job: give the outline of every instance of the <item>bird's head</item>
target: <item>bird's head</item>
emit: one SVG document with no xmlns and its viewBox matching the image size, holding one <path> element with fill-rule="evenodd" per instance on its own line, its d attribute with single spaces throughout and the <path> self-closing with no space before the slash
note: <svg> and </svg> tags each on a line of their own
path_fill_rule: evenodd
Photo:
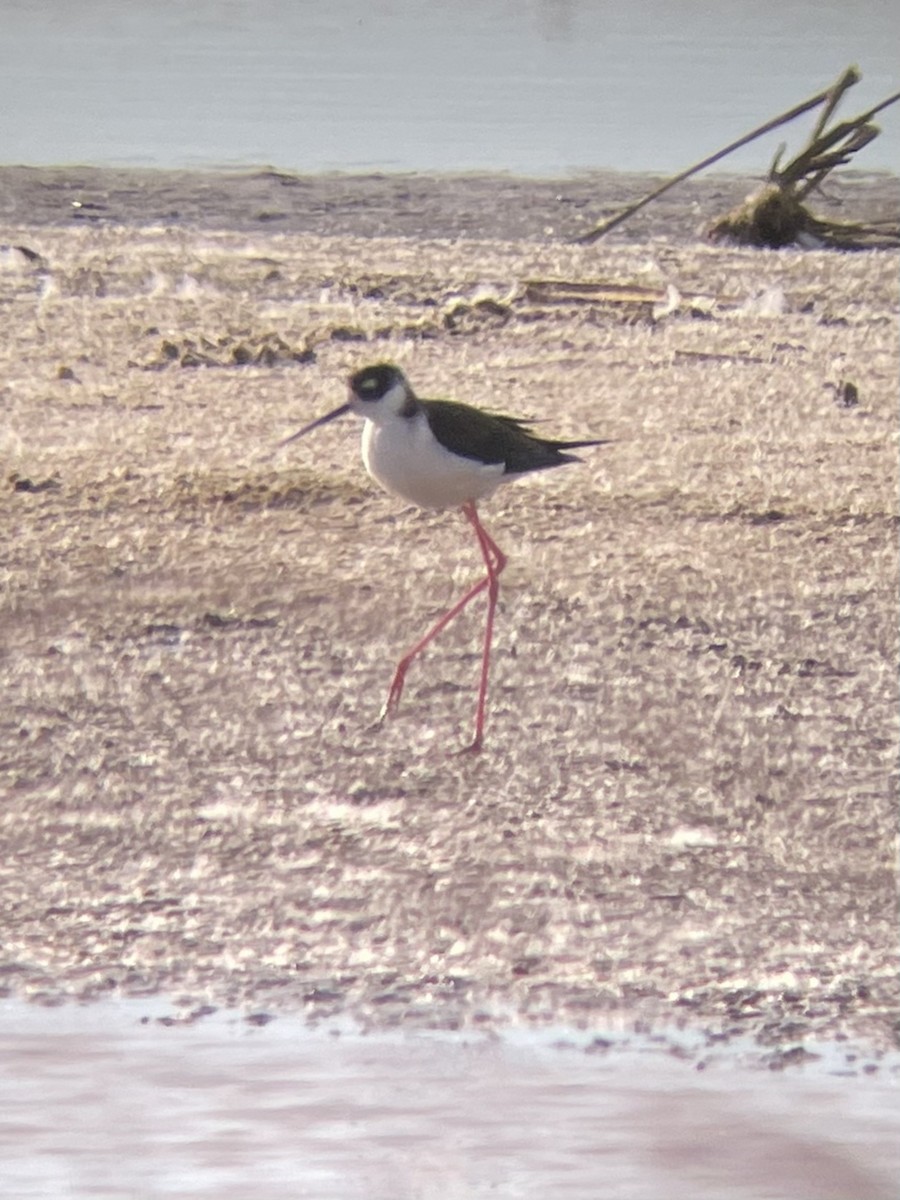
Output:
<svg viewBox="0 0 900 1200">
<path fill-rule="evenodd" d="M 392 364 L 380 363 L 373 366 L 365 367 L 351 375 L 349 381 L 349 406 L 356 414 L 373 421 L 379 422 L 398 416 L 409 416 L 415 409 L 416 399 L 412 389 L 402 371 Z"/>
<path fill-rule="evenodd" d="M 279 448 L 336 419 L 351 411 L 360 416 L 378 422 L 400 415 L 411 415 L 416 406 L 416 398 L 402 371 L 392 364 L 381 363 L 360 369 L 351 375 L 348 381 L 349 397 L 346 403 L 311 422 L 295 433 L 277 443 Z"/>
</svg>

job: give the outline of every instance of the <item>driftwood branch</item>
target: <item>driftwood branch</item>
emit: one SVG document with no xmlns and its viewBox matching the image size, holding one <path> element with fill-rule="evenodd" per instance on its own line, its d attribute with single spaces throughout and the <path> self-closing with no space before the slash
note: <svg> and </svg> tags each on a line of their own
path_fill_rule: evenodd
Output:
<svg viewBox="0 0 900 1200">
<path fill-rule="evenodd" d="M 673 187 L 717 162 L 756 139 L 793 120 L 830 99 L 836 88 L 841 87 L 841 92 L 859 81 L 861 76 L 855 67 L 849 67 L 835 85 L 817 94 L 801 104 L 774 118 L 668 180 L 643 198 L 574 240 L 578 244 L 592 244 L 647 205 Z"/>
<path fill-rule="evenodd" d="M 829 221 L 816 217 L 803 203 L 832 170 L 849 162 L 854 154 L 869 144 L 881 132 L 871 119 L 879 112 L 900 100 L 900 93 L 896 93 L 862 114 L 827 128 L 849 83 L 846 72 L 834 85 L 806 145 L 783 167 L 778 154 L 770 167 L 767 183 L 756 193 L 709 226 L 707 235 L 714 241 L 729 240 L 735 243 L 776 248 L 793 243 L 839 249 L 885 248 L 900 245 L 900 227 L 894 221 L 868 225 Z"/>
<path fill-rule="evenodd" d="M 856 237 L 858 246 L 891 245 L 900 243 L 900 231 L 888 227 L 842 225 L 821 221 L 807 213 L 802 202 L 834 168 L 845 164 L 880 133 L 871 120 L 877 113 L 900 99 L 899 92 L 861 115 L 828 129 L 829 123 L 846 91 L 862 79 L 857 67 L 851 66 L 828 88 L 759 127 L 663 183 L 647 195 L 573 240 L 579 244 L 592 244 L 673 187 L 763 135 L 821 105 L 817 122 L 805 148 L 785 166 L 780 165 L 784 147 L 780 147 L 770 168 L 766 187 L 710 227 L 709 235 L 713 240 L 726 238 L 745 244 L 781 246 L 805 236 L 821 244 L 852 248 Z"/>
</svg>

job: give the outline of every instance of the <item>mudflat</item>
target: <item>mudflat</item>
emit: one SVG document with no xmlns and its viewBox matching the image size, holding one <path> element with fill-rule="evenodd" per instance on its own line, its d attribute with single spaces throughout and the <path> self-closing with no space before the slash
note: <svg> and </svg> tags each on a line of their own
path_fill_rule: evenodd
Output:
<svg viewBox="0 0 900 1200">
<path fill-rule="evenodd" d="M 623 175 L 551 183 L 486 177 L 294 177 L 1 168 L 0 295 L 5 333 L 0 349 L 0 579 L 0 892 L 3 908 L 2 980 L 8 991 L 45 1000 L 165 991 L 188 1000 L 353 1015 L 372 1025 L 486 1026 L 512 1019 L 600 1026 L 613 1012 L 660 1024 L 682 1019 L 785 1051 L 818 1034 L 892 1044 L 898 1000 L 896 879 L 898 254 L 751 251 L 704 244 L 696 230 L 753 188 L 749 179 L 703 180 L 590 249 L 566 240 L 647 188 Z M 418 390 L 538 420 L 547 436 L 611 438 L 577 464 L 501 489 L 482 514 L 511 561 L 502 581 L 485 752 L 463 755 L 474 711 L 483 612 L 474 605 L 411 670 L 400 714 L 375 724 L 397 657 L 480 572 L 476 547 L 458 515 L 417 513 L 378 491 L 359 464 L 358 427 L 349 417 L 272 456 L 278 439 L 342 401 L 347 372 L 382 359 L 400 364 Z M 838 180 L 828 202 L 861 221 L 897 204 L 896 178 Z"/>
</svg>

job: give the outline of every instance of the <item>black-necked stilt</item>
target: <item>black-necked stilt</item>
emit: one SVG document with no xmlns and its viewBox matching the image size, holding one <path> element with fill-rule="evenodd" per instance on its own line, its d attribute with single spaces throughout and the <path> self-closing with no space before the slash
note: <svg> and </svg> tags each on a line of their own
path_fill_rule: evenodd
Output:
<svg viewBox="0 0 900 1200">
<path fill-rule="evenodd" d="M 482 525 L 475 504 L 492 493 L 499 485 L 530 472 L 580 461 L 569 450 L 606 443 L 602 440 L 558 441 L 536 437 L 528 428 L 530 422 L 503 415 L 488 413 L 454 401 L 417 398 L 403 373 L 391 364 L 379 364 L 359 370 L 349 378 L 349 401 L 278 443 L 281 447 L 351 411 L 364 418 L 361 455 L 368 473 L 387 491 L 422 508 L 459 507 L 475 531 L 487 575 L 464 594 L 398 663 L 381 718 L 398 707 L 409 665 L 435 637 L 478 595 L 487 590 L 488 604 L 474 736 L 470 749 L 479 750 L 483 744 L 490 651 L 500 575 L 508 560 Z"/>
</svg>

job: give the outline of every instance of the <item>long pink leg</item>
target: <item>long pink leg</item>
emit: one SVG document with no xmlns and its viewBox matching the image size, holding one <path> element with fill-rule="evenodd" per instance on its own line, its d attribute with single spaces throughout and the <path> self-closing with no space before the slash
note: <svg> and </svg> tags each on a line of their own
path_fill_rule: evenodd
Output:
<svg viewBox="0 0 900 1200">
<path fill-rule="evenodd" d="M 508 562 L 506 557 L 481 524 L 474 503 L 463 506 L 463 511 L 475 530 L 487 571 L 486 583 L 488 592 L 488 608 L 486 620 L 481 675 L 476 712 L 475 737 L 468 750 L 477 752 L 482 748 L 484 729 L 490 658 L 495 611 L 499 593 L 499 576 Z"/>
<path fill-rule="evenodd" d="M 475 738 L 470 749 L 479 750 L 483 743 L 483 737 L 490 649 L 492 637 L 494 616 L 499 589 L 499 576 L 507 562 L 506 557 L 481 524 L 474 503 L 468 501 L 461 510 L 472 525 L 477 537 L 488 574 L 462 596 L 400 661 L 397 665 L 386 702 L 382 710 L 381 719 L 397 709 L 402 695 L 407 671 L 412 662 L 441 631 L 481 592 L 488 590 L 488 609 L 476 721 Z"/>
</svg>

